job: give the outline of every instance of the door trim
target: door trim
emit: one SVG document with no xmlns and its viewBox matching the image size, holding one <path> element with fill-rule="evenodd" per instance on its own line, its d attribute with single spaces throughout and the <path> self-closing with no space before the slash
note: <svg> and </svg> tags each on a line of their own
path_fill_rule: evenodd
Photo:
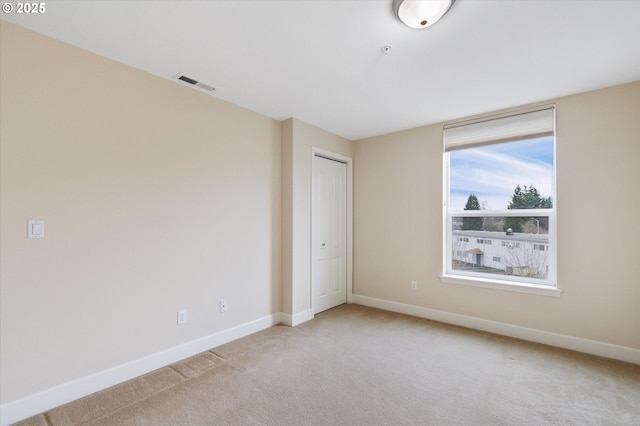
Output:
<svg viewBox="0 0 640 426">
<path fill-rule="evenodd" d="M 353 283 L 352 279 L 353 269 L 353 178 L 352 167 L 353 159 L 349 157 L 313 146 L 312 145 L 311 168 L 311 201 L 313 197 L 313 189 L 314 163 L 313 158 L 317 156 L 323 158 L 340 162 L 346 164 L 346 261 L 346 272 L 347 276 L 346 291 L 346 297 L 347 303 L 353 303 Z M 311 208 L 310 236 L 311 246 L 310 260 L 311 268 L 313 268 L 313 225 L 314 221 L 313 212 Z M 314 311 L 313 288 L 313 270 L 311 270 L 310 283 L 310 303 L 312 315 Z"/>
</svg>

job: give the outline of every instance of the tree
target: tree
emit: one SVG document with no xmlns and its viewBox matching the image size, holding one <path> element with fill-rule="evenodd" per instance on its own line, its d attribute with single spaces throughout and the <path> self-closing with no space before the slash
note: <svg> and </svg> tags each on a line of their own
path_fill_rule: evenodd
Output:
<svg viewBox="0 0 640 426">
<path fill-rule="evenodd" d="M 547 272 L 544 267 L 547 263 L 549 252 L 548 250 L 540 250 L 535 247 L 539 245 L 530 242 L 523 241 L 521 242 L 516 242 L 505 247 L 503 252 L 502 259 L 507 269 L 507 273 L 515 275 L 532 277 L 537 278 L 547 278 Z"/>
<path fill-rule="evenodd" d="M 462 230 L 482 230 L 483 217 L 463 217 Z M 466 204 L 463 210 L 480 210 L 481 208 L 478 199 L 474 194 L 470 194 Z"/>
<path fill-rule="evenodd" d="M 551 197 L 541 197 L 537 189 L 533 185 L 521 187 L 520 185 L 517 185 L 512 196 L 512 199 L 507 208 L 510 209 L 533 209 L 552 208 L 552 203 Z M 523 232 L 523 226 L 529 221 L 533 219 L 539 221 L 539 229 L 548 230 L 548 217 L 505 217 L 504 222 L 504 230 L 511 228 L 513 232 Z"/>
</svg>

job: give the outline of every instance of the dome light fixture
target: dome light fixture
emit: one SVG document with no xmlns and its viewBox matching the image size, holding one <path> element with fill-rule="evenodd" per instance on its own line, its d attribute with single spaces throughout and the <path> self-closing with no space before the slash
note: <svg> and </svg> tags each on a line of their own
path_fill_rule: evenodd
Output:
<svg viewBox="0 0 640 426">
<path fill-rule="evenodd" d="M 398 18 L 401 21 L 409 27 L 419 29 L 426 28 L 436 23 L 449 9 L 455 0 L 393 0 L 392 6 L 394 13 Z"/>
</svg>

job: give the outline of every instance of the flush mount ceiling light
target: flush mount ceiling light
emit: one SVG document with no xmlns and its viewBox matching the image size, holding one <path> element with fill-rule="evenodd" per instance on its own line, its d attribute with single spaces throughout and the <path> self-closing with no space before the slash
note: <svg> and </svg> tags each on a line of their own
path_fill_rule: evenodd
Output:
<svg viewBox="0 0 640 426">
<path fill-rule="evenodd" d="M 403 23 L 412 28 L 420 29 L 428 27 L 436 23 L 449 9 L 455 0 L 393 0 L 392 6 L 394 13 Z"/>
</svg>

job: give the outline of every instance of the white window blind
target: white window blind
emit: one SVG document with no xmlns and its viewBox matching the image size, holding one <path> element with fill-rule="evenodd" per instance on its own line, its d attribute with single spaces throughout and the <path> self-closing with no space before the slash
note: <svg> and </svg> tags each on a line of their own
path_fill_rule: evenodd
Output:
<svg viewBox="0 0 640 426">
<path fill-rule="evenodd" d="M 482 119 L 468 123 L 445 125 L 444 135 L 445 152 L 461 148 L 467 148 L 473 145 L 481 145 L 487 143 L 553 135 L 554 131 L 554 107 L 550 106 L 539 110 L 516 113 L 512 115 Z"/>
</svg>

